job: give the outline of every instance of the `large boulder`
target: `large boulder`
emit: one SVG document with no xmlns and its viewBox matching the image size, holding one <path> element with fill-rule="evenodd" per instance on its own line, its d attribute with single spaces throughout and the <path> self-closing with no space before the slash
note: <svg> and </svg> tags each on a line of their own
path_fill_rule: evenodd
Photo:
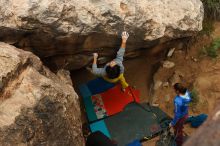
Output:
<svg viewBox="0 0 220 146">
<path fill-rule="evenodd" d="M 220 145 L 220 141 L 219 137 L 220 137 L 220 118 L 220 105 L 219 107 L 220 102 L 218 100 L 217 106 L 214 111 L 210 114 L 208 120 L 196 131 L 184 145 L 185 146 L 218 146 Z"/>
<path fill-rule="evenodd" d="M 203 6 L 200 0 L 140 0 L 66 0 L 52 0 L 48 1 L 34 0 L 0 0 L 0 32 L 0 40 L 31 51 L 44 59 L 55 67 L 61 67 L 71 69 L 76 69 L 87 65 L 91 58 L 90 56 L 91 52 L 98 51 L 101 55 L 109 57 L 115 53 L 114 48 L 118 48 L 120 43 L 119 35 L 121 31 L 126 30 L 131 34 L 128 43 L 128 52 L 132 52 L 137 49 L 142 48 L 149 48 L 165 41 L 172 39 L 190 36 L 202 29 L 203 13 Z M 133 53 L 127 53 L 127 57 L 135 55 Z"/>
<path fill-rule="evenodd" d="M 80 109 L 78 101 L 78 97 L 73 88 L 68 71 L 62 70 L 58 71 L 57 75 L 53 73 L 48 69 L 42 65 L 40 59 L 31 53 L 21 50 L 7 44 L 0 42 L 0 145 L 5 146 L 45 145 L 56 146 L 84 146 L 81 125 L 81 118 Z"/>
</svg>

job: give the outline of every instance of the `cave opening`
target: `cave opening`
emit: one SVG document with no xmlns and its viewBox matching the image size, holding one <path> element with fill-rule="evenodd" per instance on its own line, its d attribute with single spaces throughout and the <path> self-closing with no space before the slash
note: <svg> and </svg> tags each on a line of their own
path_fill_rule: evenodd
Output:
<svg viewBox="0 0 220 146">
<path fill-rule="evenodd" d="M 139 56 L 135 58 L 125 59 L 123 63 L 125 67 L 125 77 L 130 86 L 137 88 L 141 91 L 141 100 L 149 103 L 148 98 L 150 93 L 149 92 L 151 85 L 153 82 L 153 75 L 154 73 L 157 69 L 160 64 L 160 62 L 164 59 L 164 55 L 166 51 L 163 51 L 159 54 L 155 56 L 154 55 L 150 55 L 149 50 L 143 50 L 140 56 Z M 80 69 L 71 71 L 71 76 L 74 88 L 77 92 L 80 95 L 78 91 L 78 86 L 81 84 L 88 82 L 88 81 L 96 78 L 97 77 L 93 75 L 90 70 L 86 68 L 82 68 Z M 98 66 L 100 66 L 100 67 L 104 66 L 104 64 Z M 91 65 L 87 66 L 91 68 Z"/>
<path fill-rule="evenodd" d="M 178 39 L 160 44 L 154 47 L 146 49 L 147 48 L 140 48 L 138 51 L 138 56 L 132 58 L 130 57 L 126 57 L 126 55 L 123 63 L 125 67 L 125 77 L 130 86 L 132 86 L 140 90 L 141 94 L 141 101 L 144 102 L 151 102 L 150 95 L 151 97 L 152 91 L 153 93 L 152 88 L 154 83 L 153 78 L 154 74 L 161 65 L 163 61 L 167 58 L 167 54 L 169 50 L 169 49 L 173 48 L 180 49 L 185 49 L 186 40 L 190 39 L 188 38 L 181 38 L 183 39 Z M 74 88 L 78 94 L 79 95 L 78 87 L 80 84 L 88 82 L 88 81 L 96 78 L 91 72 L 88 68 L 92 68 L 92 60 L 87 66 L 76 70 L 71 70 L 71 76 Z M 97 63 L 99 67 L 103 67 L 104 63 L 102 62 L 101 64 Z M 128 51 L 129 53 L 129 50 L 125 50 Z"/>
<path fill-rule="evenodd" d="M 171 48 L 175 48 L 181 50 L 185 49 L 185 47 L 186 41 L 190 38 L 186 38 L 182 39 L 179 39 L 172 41 L 160 44 L 156 46 L 149 49 L 143 48 L 139 49 L 139 56 L 132 58 L 125 57 L 125 59 L 123 63 L 125 67 L 125 77 L 130 86 L 132 86 L 139 90 L 140 90 L 140 99 L 142 103 L 144 103 L 143 102 L 152 104 L 153 100 L 153 97 L 154 75 L 162 64 L 163 61 L 167 59 L 167 54 Z M 88 136 L 88 127 L 87 125 L 88 123 L 84 107 L 82 98 L 79 91 L 79 85 L 80 85 L 89 81 L 96 78 L 91 72 L 88 68 L 89 67 L 91 68 L 92 64 L 91 63 L 86 67 L 84 67 L 80 69 L 70 71 L 73 84 L 73 86 L 75 90 L 79 96 L 82 116 L 83 129 L 84 136 Z M 104 64 L 98 64 L 99 68 L 100 67 L 104 66 Z"/>
</svg>

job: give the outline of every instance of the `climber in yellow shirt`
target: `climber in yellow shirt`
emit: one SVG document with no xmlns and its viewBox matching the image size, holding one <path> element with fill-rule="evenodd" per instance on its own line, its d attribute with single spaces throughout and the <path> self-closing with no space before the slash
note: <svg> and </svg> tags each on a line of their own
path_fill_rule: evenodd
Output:
<svg viewBox="0 0 220 146">
<path fill-rule="evenodd" d="M 128 83 L 126 81 L 124 77 L 124 72 L 123 59 L 125 51 L 127 39 L 128 39 L 129 35 L 128 33 L 124 31 L 121 36 L 122 40 L 121 46 L 117 53 L 117 54 L 116 58 L 111 61 L 104 66 L 104 68 L 98 68 L 97 66 L 97 62 L 98 54 L 96 53 L 93 54 L 94 60 L 93 58 L 92 73 L 94 74 L 98 76 L 104 77 L 102 78 L 107 81 L 112 83 L 116 83 L 120 82 L 122 86 L 122 87 L 124 90 L 127 86 L 128 88 Z"/>
</svg>

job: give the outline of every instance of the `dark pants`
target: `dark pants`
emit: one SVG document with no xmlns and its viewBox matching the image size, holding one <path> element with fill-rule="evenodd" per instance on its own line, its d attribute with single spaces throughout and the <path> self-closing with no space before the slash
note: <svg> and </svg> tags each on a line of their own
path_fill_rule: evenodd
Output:
<svg viewBox="0 0 220 146">
<path fill-rule="evenodd" d="M 183 126 L 188 117 L 188 115 L 185 115 L 183 118 L 179 119 L 175 126 L 174 127 L 175 140 L 177 145 L 178 146 L 182 146 L 183 142 L 183 129 L 184 127 Z"/>
</svg>

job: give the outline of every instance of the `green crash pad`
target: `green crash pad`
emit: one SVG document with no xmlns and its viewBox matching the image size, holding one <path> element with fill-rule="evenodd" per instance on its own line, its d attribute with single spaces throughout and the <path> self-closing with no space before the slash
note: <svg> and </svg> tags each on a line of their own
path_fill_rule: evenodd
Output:
<svg viewBox="0 0 220 146">
<path fill-rule="evenodd" d="M 170 119 L 163 111 L 156 107 L 152 107 L 146 104 L 130 103 L 132 104 L 127 105 L 125 109 L 121 112 L 113 116 L 111 116 L 101 121 L 102 125 L 104 122 L 105 128 L 103 129 L 101 128 L 97 129 L 93 126 L 95 125 L 96 127 L 100 127 L 98 122 L 93 123 L 90 127 L 92 131 L 93 132 L 98 130 L 106 134 L 107 133 L 110 135 L 106 135 L 111 138 L 118 143 L 119 146 L 124 146 L 129 143 L 135 140 L 136 139 L 140 140 L 144 138 L 145 137 L 151 138 L 155 136 L 161 132 L 163 128 L 167 127 L 168 120 L 170 120 Z"/>
</svg>

